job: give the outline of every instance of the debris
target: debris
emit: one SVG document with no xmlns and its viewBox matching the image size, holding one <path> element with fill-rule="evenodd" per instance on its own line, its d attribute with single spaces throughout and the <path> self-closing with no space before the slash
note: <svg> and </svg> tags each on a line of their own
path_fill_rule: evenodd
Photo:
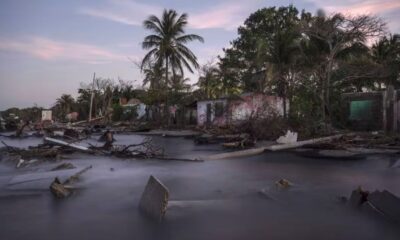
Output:
<svg viewBox="0 0 400 240">
<path fill-rule="evenodd" d="M 400 198 L 396 196 L 390 192 L 386 190 L 382 190 L 384 191 L 375 191 L 368 195 L 368 201 L 377 209 L 390 219 L 395 221 L 400 222 Z"/>
<path fill-rule="evenodd" d="M 286 134 L 284 136 L 280 136 L 276 141 L 277 143 L 282 144 L 288 144 L 297 142 L 298 134 L 297 132 L 291 132 L 289 129 Z"/>
<path fill-rule="evenodd" d="M 21 158 L 20 158 L 16 166 L 16 168 L 20 168 L 24 163 L 25 161 Z"/>
<path fill-rule="evenodd" d="M 148 216 L 158 221 L 161 221 L 165 214 L 167 209 L 168 202 L 169 196 L 169 192 L 167 188 L 156 178 L 154 176 L 150 176 L 143 193 L 141 197 L 139 205 L 139 209 L 143 212 Z"/>
<path fill-rule="evenodd" d="M 29 161 L 24 160 L 21 158 L 20 158 L 16 166 L 16 168 L 19 168 L 27 166 L 34 163 L 38 162 L 38 160 L 37 159 L 27 160 Z"/>
<path fill-rule="evenodd" d="M 111 143 L 115 141 L 114 135 L 112 131 L 108 130 L 102 134 L 98 140 L 100 142 L 109 142 Z"/>
<path fill-rule="evenodd" d="M 280 180 L 275 182 L 276 187 L 280 188 L 281 189 L 287 189 L 292 186 L 292 183 L 290 182 L 286 179 L 280 179 Z"/>
<path fill-rule="evenodd" d="M 356 190 L 353 190 L 349 200 L 349 203 L 353 206 L 359 206 L 363 204 L 363 203 L 367 201 L 367 198 L 369 193 L 368 191 L 364 191 L 361 187 L 360 185 Z"/>
<path fill-rule="evenodd" d="M 70 128 L 68 128 L 64 130 L 63 136 L 64 138 L 73 139 L 78 139 L 80 138 L 80 134 L 77 130 Z"/>
<path fill-rule="evenodd" d="M 202 159 L 208 160 L 223 159 L 228 158 L 239 157 L 255 155 L 260 154 L 267 150 L 274 151 L 276 151 L 288 149 L 300 147 L 307 144 L 310 144 L 330 141 L 339 138 L 343 136 L 343 134 L 339 134 L 333 136 L 318 138 L 286 144 L 281 144 L 261 147 L 257 148 L 253 148 L 239 151 L 224 153 L 212 155 L 208 156 Z"/>
<path fill-rule="evenodd" d="M 386 190 L 380 191 L 377 190 L 371 193 L 363 190 L 359 186 L 359 188 L 353 191 L 350 198 L 349 205 L 356 207 L 360 207 L 376 214 L 376 215 L 380 215 L 385 217 L 390 220 L 397 222 L 400 222 L 400 198 L 390 192 Z"/>
<path fill-rule="evenodd" d="M 53 194 L 55 197 L 60 198 L 65 198 L 71 195 L 71 191 L 64 186 L 57 177 L 56 177 L 50 186 L 50 190 Z"/>
<path fill-rule="evenodd" d="M 72 143 L 70 143 L 60 140 L 48 137 L 46 137 L 44 138 L 45 142 L 46 142 L 57 145 L 67 147 L 80 151 L 87 152 L 91 152 L 91 150 L 89 148 Z"/>
<path fill-rule="evenodd" d="M 72 169 L 76 168 L 73 164 L 69 163 L 61 163 L 61 164 L 57 166 L 52 169 L 51 170 L 51 171 L 55 171 L 65 169 Z"/>
<path fill-rule="evenodd" d="M 78 180 L 80 176 L 91 168 L 93 167 L 91 165 L 71 176 L 66 180 L 62 184 L 61 181 L 60 181 L 57 176 L 55 179 L 52 183 L 51 182 L 50 189 L 54 196 L 56 196 L 58 198 L 65 198 L 71 195 L 72 194 L 74 189 L 70 186 L 69 185 Z"/>
<path fill-rule="evenodd" d="M 85 168 L 73 175 L 68 178 L 64 183 L 64 185 L 66 184 L 70 184 L 77 181 L 81 175 L 87 171 L 92 168 L 92 165 L 89 166 Z"/>
</svg>

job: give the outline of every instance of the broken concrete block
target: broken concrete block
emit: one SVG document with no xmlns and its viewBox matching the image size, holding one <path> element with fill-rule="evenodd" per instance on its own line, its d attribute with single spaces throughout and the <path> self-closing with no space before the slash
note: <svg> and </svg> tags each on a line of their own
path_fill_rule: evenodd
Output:
<svg viewBox="0 0 400 240">
<path fill-rule="evenodd" d="M 369 192 L 367 191 L 362 190 L 362 189 L 363 188 L 359 187 L 355 190 L 353 190 L 349 200 L 350 205 L 357 207 L 361 205 L 365 202 L 367 201 L 367 199 Z"/>
<path fill-rule="evenodd" d="M 368 195 L 368 201 L 377 209 L 390 219 L 391 219 L 395 221 L 400 222 L 400 198 L 386 190 L 382 191 L 375 191 Z"/>
<path fill-rule="evenodd" d="M 165 186 L 156 178 L 151 175 L 145 188 L 140 200 L 139 209 L 143 212 L 148 216 L 160 222 L 164 216 L 167 209 L 168 202 L 169 196 L 169 192 L 166 186 Z"/>
<path fill-rule="evenodd" d="M 71 193 L 60 181 L 57 177 L 56 177 L 50 186 L 50 190 L 53 194 L 55 197 L 60 198 L 64 198 L 68 197 Z"/>
</svg>

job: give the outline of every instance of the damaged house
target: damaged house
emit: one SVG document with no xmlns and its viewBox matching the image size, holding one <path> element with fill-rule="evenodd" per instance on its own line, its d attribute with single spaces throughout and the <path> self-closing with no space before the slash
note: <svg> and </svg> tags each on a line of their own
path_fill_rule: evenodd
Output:
<svg viewBox="0 0 400 240">
<path fill-rule="evenodd" d="M 245 93 L 240 96 L 198 101 L 197 104 L 197 124 L 200 126 L 223 126 L 240 122 L 256 116 L 264 117 L 273 114 L 283 116 L 283 99 L 279 97 L 270 95 L 266 95 L 262 93 Z"/>
<path fill-rule="evenodd" d="M 361 130 L 365 131 L 378 130 L 384 130 L 390 132 L 398 132 L 400 120 L 400 90 L 396 90 L 390 86 L 384 91 L 348 93 L 342 94 L 342 117 L 347 128 L 354 130 Z"/>
</svg>

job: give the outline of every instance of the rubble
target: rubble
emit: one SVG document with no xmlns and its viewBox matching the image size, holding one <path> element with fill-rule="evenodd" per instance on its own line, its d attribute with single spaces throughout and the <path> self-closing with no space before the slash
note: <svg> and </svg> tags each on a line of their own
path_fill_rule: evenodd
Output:
<svg viewBox="0 0 400 240">
<path fill-rule="evenodd" d="M 72 148 L 72 149 L 84 152 L 90 153 L 92 151 L 89 148 L 72 143 L 70 143 L 60 140 L 48 137 L 46 137 L 45 136 L 44 141 L 48 143 L 65 147 Z"/>
<path fill-rule="evenodd" d="M 56 198 L 64 198 L 68 197 L 74 192 L 74 188 L 73 187 L 69 185 L 77 181 L 81 175 L 93 167 L 91 165 L 69 177 L 62 183 L 61 182 L 58 177 L 56 177 L 50 186 L 50 190 Z"/>
<path fill-rule="evenodd" d="M 377 190 L 371 193 L 360 188 L 353 191 L 349 200 L 349 204 L 354 207 L 360 208 L 376 215 L 382 216 L 389 220 L 396 221 L 394 222 L 400 223 L 400 198 L 395 195 L 387 190 L 379 191 Z"/>
<path fill-rule="evenodd" d="M 150 176 L 143 193 L 141 197 L 139 205 L 139 209 L 149 217 L 157 221 L 161 221 L 165 214 L 167 209 L 169 197 L 169 192 L 166 186 L 162 184 L 160 180 L 159 180 L 153 176 Z"/>
<path fill-rule="evenodd" d="M 57 177 L 56 177 L 50 186 L 50 190 L 53 194 L 55 197 L 60 198 L 65 198 L 71 195 L 71 191 L 66 188 L 65 187 L 60 181 Z"/>
</svg>

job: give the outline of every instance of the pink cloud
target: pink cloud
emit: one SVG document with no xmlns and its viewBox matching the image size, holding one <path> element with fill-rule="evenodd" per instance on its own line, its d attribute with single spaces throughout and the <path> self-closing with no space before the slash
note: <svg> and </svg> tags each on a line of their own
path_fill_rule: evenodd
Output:
<svg viewBox="0 0 400 240">
<path fill-rule="evenodd" d="M 347 1 L 339 0 L 334 1 L 324 0 L 313 0 L 310 2 L 315 2 L 319 7 L 323 7 L 326 10 L 330 12 L 340 12 L 357 15 L 364 14 L 378 14 L 398 9 L 400 8 L 400 0 L 368 0 L 364 1 L 360 0 Z"/>
<path fill-rule="evenodd" d="M 51 61 L 58 60 L 69 60 L 83 62 L 93 64 L 98 64 L 113 61 L 120 61 L 127 60 L 127 57 L 99 47 L 91 45 L 78 43 L 67 42 L 51 40 L 52 39 L 38 37 L 34 37 L 24 41 L 6 40 L 0 38 L 0 51 L 16 52 L 30 55 L 39 59 Z"/>
<path fill-rule="evenodd" d="M 242 23 L 243 19 L 242 20 L 243 14 L 247 12 L 243 6 L 230 4 L 225 4 L 225 5 L 195 14 L 189 15 L 189 23 L 192 28 L 202 29 L 213 28 L 222 28 L 227 30 L 231 30 L 235 29 Z"/>
</svg>

